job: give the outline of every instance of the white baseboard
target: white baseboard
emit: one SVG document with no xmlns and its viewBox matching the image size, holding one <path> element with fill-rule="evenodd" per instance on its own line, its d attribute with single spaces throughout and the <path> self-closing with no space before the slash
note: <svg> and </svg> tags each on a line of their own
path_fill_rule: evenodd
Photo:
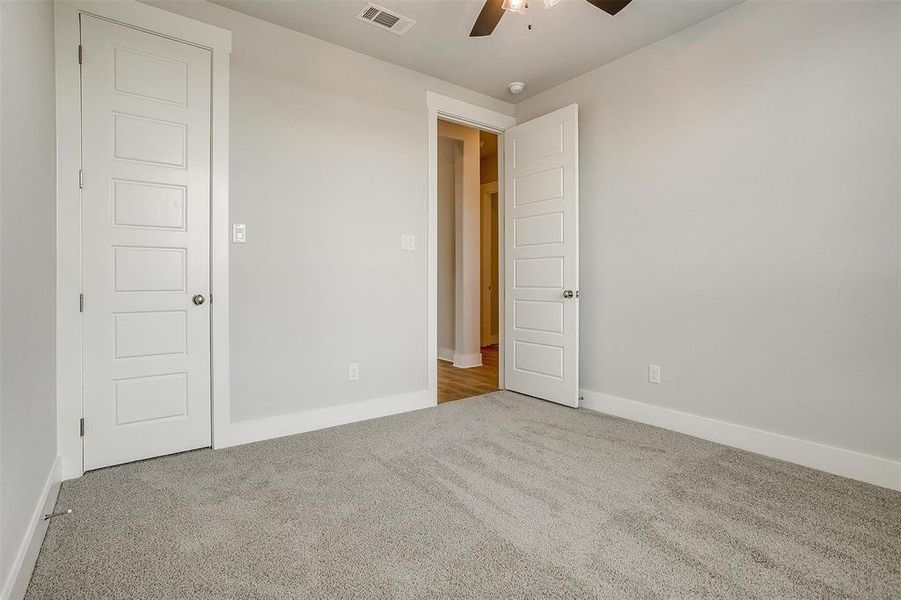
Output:
<svg viewBox="0 0 901 600">
<path fill-rule="evenodd" d="M 435 398 L 430 398 L 427 389 L 414 392 L 322 408 L 284 415 L 230 423 L 226 438 L 215 447 L 222 448 L 291 435 L 322 429 L 355 422 L 436 406 Z"/>
<path fill-rule="evenodd" d="M 437 359 L 447 362 L 454 362 L 454 350 L 452 349 L 439 347 L 437 353 Z"/>
<path fill-rule="evenodd" d="M 454 354 L 453 361 L 453 366 L 459 368 L 472 368 L 482 366 L 482 356 L 480 352 L 473 354 Z"/>
<path fill-rule="evenodd" d="M 778 459 L 892 489 L 901 491 L 901 461 L 897 461 L 753 428 L 586 390 L 582 390 L 582 407 L 631 420 L 682 433 Z"/>
<path fill-rule="evenodd" d="M 499 344 L 499 334 L 493 334 L 489 336 L 489 345 Z"/>
<path fill-rule="evenodd" d="M 0 592 L 0 600 L 20 600 L 25 595 L 49 522 L 43 520 L 43 515 L 52 512 L 60 488 L 61 476 L 61 458 L 57 456 L 50 469 L 30 520 L 28 528 L 14 559 L 11 570 Z"/>
</svg>

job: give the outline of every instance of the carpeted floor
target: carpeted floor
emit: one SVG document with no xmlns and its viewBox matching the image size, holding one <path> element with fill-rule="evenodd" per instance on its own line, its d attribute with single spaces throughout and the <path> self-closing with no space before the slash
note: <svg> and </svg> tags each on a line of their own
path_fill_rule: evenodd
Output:
<svg viewBox="0 0 901 600">
<path fill-rule="evenodd" d="M 417 598 L 566 597 L 899 598 L 901 590 L 901 494 L 639 424 L 502 392 L 411 413 L 219 451 L 198 451 L 96 471 L 63 485 L 57 507 L 75 509 L 75 514 L 51 521 L 27 598 Z"/>
</svg>

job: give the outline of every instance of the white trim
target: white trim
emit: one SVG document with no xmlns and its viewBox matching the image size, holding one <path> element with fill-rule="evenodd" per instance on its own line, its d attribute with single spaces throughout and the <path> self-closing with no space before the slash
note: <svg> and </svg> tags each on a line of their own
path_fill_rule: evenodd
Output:
<svg viewBox="0 0 901 600">
<path fill-rule="evenodd" d="M 229 199 L 229 123 L 230 105 L 229 82 L 231 33 L 227 31 L 229 46 L 227 51 L 213 51 L 212 63 L 211 192 L 212 196 L 211 207 L 210 251 L 211 269 L 211 390 L 212 412 L 212 448 L 220 448 L 219 438 L 224 435 L 230 422 L 230 403 L 229 296 L 229 250 L 230 246 Z"/>
<path fill-rule="evenodd" d="M 447 362 L 453 362 L 455 353 L 454 349 L 446 348 L 438 347 L 437 359 Z"/>
<path fill-rule="evenodd" d="M 81 316 L 76 302 L 81 291 L 81 270 L 80 191 L 77 184 L 77 172 L 81 165 L 80 86 L 76 51 L 80 35 L 78 15 L 84 13 L 209 49 L 212 53 L 211 230 L 211 292 L 214 298 L 211 314 L 213 445 L 219 447 L 218 440 L 229 419 L 228 326 L 228 117 L 229 111 L 228 80 L 231 33 L 226 30 L 132 0 L 112 2 L 88 0 L 56 0 L 54 7 L 57 156 L 57 372 L 58 445 L 62 461 L 62 478 L 69 479 L 83 475 L 82 439 L 79 435 L 79 419 L 83 416 L 81 351 L 82 345 Z"/>
<path fill-rule="evenodd" d="M 431 407 L 435 405 L 425 389 L 420 391 L 309 410 L 301 412 L 246 421 L 231 423 L 226 436 L 221 436 L 218 447 L 222 448 L 302 433 Z"/>
<path fill-rule="evenodd" d="M 0 593 L 0 600 L 17 600 L 23 598 L 28 587 L 49 522 L 43 519 L 43 515 L 52 512 L 57 498 L 60 487 L 62 462 L 61 457 L 57 456 L 52 465 L 37 502 L 24 537 L 21 541 L 10 571 Z"/>
<path fill-rule="evenodd" d="M 426 95 L 428 139 L 428 195 L 427 199 L 428 231 L 427 282 L 428 286 L 427 301 L 427 349 L 428 397 L 433 404 L 437 404 L 437 361 L 438 357 L 437 340 L 437 203 L 437 166 L 438 118 L 469 126 L 473 126 L 499 134 L 498 144 L 499 152 L 498 163 L 501 170 L 503 162 L 503 131 L 517 124 L 514 117 L 428 91 Z M 499 246 L 503 249 L 503 211 L 499 201 Z M 499 387 L 503 390 L 503 352 L 499 352 Z M 500 310 L 499 319 L 503 324 L 503 285 L 499 291 Z M 499 257 L 499 280 L 504 281 L 502 253 Z M 499 197 L 503 197 L 503 184 L 499 173 Z"/>
<path fill-rule="evenodd" d="M 478 367 L 482 366 L 482 357 L 481 353 L 469 354 L 456 354 L 455 352 L 453 359 L 453 366 L 462 369 Z"/>
<path fill-rule="evenodd" d="M 227 55 L 231 53 L 231 32 L 221 28 L 162 9 L 150 6 L 134 0 L 118 0 L 114 3 L 107 0 L 55 0 L 56 15 L 65 16 L 75 15 L 77 20 L 77 13 L 85 13 L 116 22 L 151 33 L 164 36 L 205 48 Z M 70 51 L 66 53 L 74 60 L 76 56 Z"/>
<path fill-rule="evenodd" d="M 505 161 L 505 142 L 504 135 L 499 135 L 497 140 L 498 148 L 498 205 L 497 209 L 498 241 L 497 253 L 498 267 L 498 334 L 492 343 L 498 344 L 498 389 L 505 390 L 505 341 L 506 281 L 505 271 L 506 267 L 505 256 L 505 197 L 504 167 Z"/>
<path fill-rule="evenodd" d="M 674 431 L 759 454 L 892 489 L 901 491 L 901 461 L 893 460 L 762 430 L 586 390 L 582 390 L 582 407 L 592 410 Z"/>
<path fill-rule="evenodd" d="M 464 125 L 470 126 L 500 134 L 517 123 L 515 117 L 484 108 L 464 101 L 427 91 L 426 96 L 426 103 L 430 113 L 433 109 L 443 119 Z"/>
</svg>

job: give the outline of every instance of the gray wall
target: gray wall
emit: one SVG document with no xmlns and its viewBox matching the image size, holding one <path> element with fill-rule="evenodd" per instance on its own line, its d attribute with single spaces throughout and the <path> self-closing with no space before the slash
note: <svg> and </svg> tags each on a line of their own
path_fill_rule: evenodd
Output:
<svg viewBox="0 0 901 600">
<path fill-rule="evenodd" d="M 232 419 L 237 421 L 294 412 L 425 389 L 427 385 L 427 205 L 427 111 L 424 94 L 430 90 L 512 114 L 513 106 L 435 79 L 209 3 L 156 1 L 150 3 L 233 31 L 230 79 L 230 210 L 232 222 L 246 223 L 248 244 L 230 246 L 231 308 L 230 322 Z M 416 251 L 400 251 L 401 234 L 416 234 Z M 349 362 L 360 363 L 360 381 L 348 382 Z"/>
<path fill-rule="evenodd" d="M 876 2 L 749 2 L 517 105 L 520 122 L 576 101 L 580 104 L 581 385 L 590 390 L 890 458 L 901 458 L 901 423 L 899 289 L 901 164 L 901 35 L 898 3 Z M 647 384 L 647 364 L 661 364 L 663 385 Z"/>
<path fill-rule="evenodd" d="M 453 351 L 455 347 L 455 273 L 456 269 L 455 250 L 455 186 L 456 174 L 455 163 L 457 155 L 462 155 L 462 141 L 439 136 L 438 141 L 438 169 L 437 174 L 438 212 L 437 331 L 437 340 L 438 348 Z"/>
<path fill-rule="evenodd" d="M 0 435 L 0 588 L 6 581 L 56 457 L 55 336 L 55 142 L 53 98 L 53 56 L 52 5 L 48 2 L 14 2 L 6 0 L 0 2 L 0 127 L 3 136 L 0 146 L 0 309 Z"/>
</svg>

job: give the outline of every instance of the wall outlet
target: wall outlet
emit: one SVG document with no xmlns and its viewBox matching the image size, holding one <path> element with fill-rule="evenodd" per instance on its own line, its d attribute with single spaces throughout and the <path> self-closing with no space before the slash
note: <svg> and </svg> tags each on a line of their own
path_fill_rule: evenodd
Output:
<svg viewBox="0 0 901 600">
<path fill-rule="evenodd" d="M 415 251 L 415 235 L 411 234 L 403 234 L 401 237 L 401 249 L 405 251 Z"/>
<path fill-rule="evenodd" d="M 661 367 L 657 365 L 649 364 L 648 367 L 648 382 L 652 384 L 661 384 Z"/>
<path fill-rule="evenodd" d="M 355 381 L 359 379 L 359 363 L 350 363 L 348 369 L 348 379 L 351 381 Z"/>
</svg>

